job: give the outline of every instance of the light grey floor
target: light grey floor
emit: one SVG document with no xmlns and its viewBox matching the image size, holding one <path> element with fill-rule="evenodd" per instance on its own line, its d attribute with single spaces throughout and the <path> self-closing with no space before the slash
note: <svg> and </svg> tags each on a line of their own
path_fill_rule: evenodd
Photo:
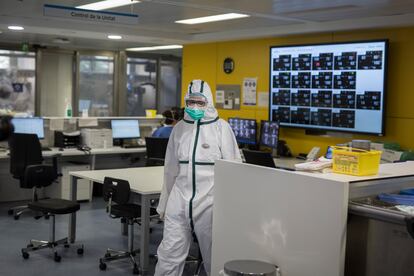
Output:
<svg viewBox="0 0 414 276">
<path fill-rule="evenodd" d="M 119 220 L 109 218 L 105 212 L 105 204 L 101 198 L 94 198 L 93 203 L 82 203 L 77 218 L 77 242 L 84 244 L 85 248 L 84 256 L 78 256 L 74 248 L 59 248 L 63 260 L 59 263 L 54 262 L 51 252 L 46 249 L 31 253 L 29 260 L 24 260 L 21 255 L 21 248 L 26 246 L 30 239 L 48 240 L 49 222 L 44 219 L 35 220 L 29 213 L 23 214 L 19 220 L 15 220 L 6 214 L 9 207 L 17 204 L 4 203 L 0 204 L 0 275 L 26 276 L 31 275 L 40 275 L 44 276 L 53 275 L 63 276 L 68 275 L 77 276 L 86 275 L 90 276 L 121 275 L 132 275 L 132 267 L 129 261 L 122 260 L 109 263 L 106 271 L 99 271 L 99 258 L 103 256 L 107 247 L 122 250 L 127 249 L 127 237 L 121 235 L 121 225 Z M 162 236 L 162 223 L 153 227 L 151 235 L 150 252 L 154 255 Z M 58 239 L 67 236 L 68 220 L 66 216 L 57 216 L 56 237 Z M 135 226 L 135 246 L 139 247 L 139 227 Z M 153 275 L 156 260 L 150 259 L 150 270 L 147 275 Z M 184 275 L 193 275 L 194 266 L 188 265 L 185 270 Z M 191 253 L 197 252 L 193 247 Z"/>
</svg>

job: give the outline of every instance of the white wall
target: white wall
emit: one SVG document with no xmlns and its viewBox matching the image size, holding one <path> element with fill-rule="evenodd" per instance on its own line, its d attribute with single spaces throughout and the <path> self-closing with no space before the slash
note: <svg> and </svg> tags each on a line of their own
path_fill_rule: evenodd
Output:
<svg viewBox="0 0 414 276">
<path fill-rule="evenodd" d="M 66 107 L 65 98 L 72 102 L 73 78 L 72 70 L 73 66 L 73 55 L 70 53 L 43 51 L 41 56 L 40 73 L 39 75 L 41 84 L 40 91 L 40 116 L 64 116 Z"/>
</svg>

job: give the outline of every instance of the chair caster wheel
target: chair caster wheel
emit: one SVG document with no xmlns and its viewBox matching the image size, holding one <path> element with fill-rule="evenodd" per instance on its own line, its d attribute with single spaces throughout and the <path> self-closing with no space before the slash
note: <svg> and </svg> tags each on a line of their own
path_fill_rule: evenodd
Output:
<svg viewBox="0 0 414 276">
<path fill-rule="evenodd" d="M 105 271 L 107 268 L 107 266 L 104 262 L 100 261 L 99 268 L 100 270 Z"/>
<path fill-rule="evenodd" d="M 8 210 L 8 215 L 13 215 L 14 211 L 12 210 Z"/>
<path fill-rule="evenodd" d="M 134 265 L 133 272 L 133 274 L 138 275 L 140 271 L 139 270 L 138 266 L 136 265 Z"/>
<path fill-rule="evenodd" d="M 17 215 L 14 215 L 14 220 L 19 220 L 19 217 L 21 216 Z"/>
<path fill-rule="evenodd" d="M 28 259 L 30 255 L 28 255 L 30 254 L 26 252 L 22 252 L 22 255 L 23 259 Z"/>
<path fill-rule="evenodd" d="M 78 256 L 79 255 L 83 255 L 84 253 L 84 249 L 82 248 L 78 248 L 77 251 Z"/>
<path fill-rule="evenodd" d="M 56 262 L 60 262 L 61 260 L 61 256 L 59 256 L 56 252 L 54 255 L 54 261 Z"/>
</svg>

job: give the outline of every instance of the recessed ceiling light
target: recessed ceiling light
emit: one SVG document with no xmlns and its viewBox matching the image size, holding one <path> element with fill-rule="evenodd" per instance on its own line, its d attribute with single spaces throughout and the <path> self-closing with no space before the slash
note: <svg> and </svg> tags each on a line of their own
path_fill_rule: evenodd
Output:
<svg viewBox="0 0 414 276">
<path fill-rule="evenodd" d="M 118 40 L 122 39 L 122 36 L 118 35 L 108 35 L 107 38 L 110 39 L 114 40 Z"/>
<path fill-rule="evenodd" d="M 125 49 L 128 51 L 150 51 L 163 50 L 176 49 L 180 49 L 184 47 L 181 45 L 162 45 L 160 46 L 143 47 L 129 48 Z"/>
<path fill-rule="evenodd" d="M 10 30 L 19 31 L 24 30 L 24 27 L 15 25 L 11 25 L 13 26 L 8 26 L 9 31 Z"/>
<path fill-rule="evenodd" d="M 106 1 L 101 1 L 88 4 L 75 7 L 81 9 L 96 10 L 102 10 L 114 8 L 127 5 L 139 3 L 141 2 L 137 0 L 104 0 Z"/>
<path fill-rule="evenodd" d="M 186 24 L 195 24 L 206 23 L 211 22 L 228 20 L 242 18 L 249 17 L 251 16 L 246 14 L 232 13 L 225 13 L 227 14 L 222 14 L 210 16 L 194 18 L 190 19 L 181 20 L 175 21 L 175 23 Z"/>
</svg>

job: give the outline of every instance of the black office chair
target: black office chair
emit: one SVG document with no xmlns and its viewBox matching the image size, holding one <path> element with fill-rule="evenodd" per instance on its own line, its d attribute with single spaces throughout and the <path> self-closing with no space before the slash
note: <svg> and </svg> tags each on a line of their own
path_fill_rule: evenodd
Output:
<svg viewBox="0 0 414 276">
<path fill-rule="evenodd" d="M 49 240 L 47 241 L 31 240 L 27 247 L 21 249 L 22 255 L 24 259 L 29 259 L 29 252 L 47 248 L 50 248 L 54 254 L 54 260 L 59 263 L 62 257 L 57 253 L 56 246 L 63 245 L 69 247 L 68 237 L 58 240 L 55 239 L 55 215 L 68 214 L 74 213 L 80 209 L 80 205 L 76 202 L 62 199 L 38 199 L 36 196 L 33 201 L 28 204 L 29 209 L 42 214 L 42 216 L 50 217 L 50 225 Z M 47 165 L 41 164 L 29 165 L 17 168 L 20 169 L 24 169 L 20 178 L 21 184 L 24 187 L 35 189 L 49 186 L 55 182 L 59 176 L 57 165 L 57 159 L 54 159 L 53 165 Z M 18 141 L 24 141 L 33 148 L 28 148 L 23 145 L 20 150 L 25 151 L 26 156 L 36 152 L 38 153 L 40 149 L 40 144 L 36 135 L 30 134 L 14 134 L 12 138 L 12 144 Z M 83 245 L 77 250 L 78 254 L 83 254 Z M 34 155 L 31 160 L 39 161 L 39 157 Z M 36 217 L 38 220 L 41 216 Z"/>
<path fill-rule="evenodd" d="M 244 149 L 242 150 L 246 163 L 273 168 L 276 168 L 273 158 L 271 154 L 267 152 L 256 151 Z"/>
<path fill-rule="evenodd" d="M 165 156 L 169 139 L 167 138 L 149 137 L 145 137 L 146 143 L 146 152 L 147 156 L 146 161 L 146 166 L 163 166 L 164 164 Z"/>
<path fill-rule="evenodd" d="M 32 185 L 24 179 L 24 174 L 27 167 L 31 165 L 40 165 L 43 161 L 40 142 L 35 134 L 16 134 L 16 133 L 11 136 L 9 140 L 10 158 L 10 172 L 14 178 L 19 180 L 21 189 L 32 189 L 32 202 L 36 201 L 38 197 L 37 192 L 37 187 Z M 23 205 L 21 206 L 17 206 L 9 209 L 8 212 L 9 215 L 13 215 L 15 220 L 19 219 L 20 215 L 25 212 L 31 211 L 27 205 Z M 57 155 L 53 159 L 53 164 L 57 164 Z"/>
<path fill-rule="evenodd" d="M 105 177 L 103 191 L 104 200 L 108 202 L 106 210 L 111 218 L 120 218 L 122 222 L 126 222 L 128 225 L 128 247 L 127 251 L 123 251 L 108 249 L 104 257 L 99 260 L 100 264 L 99 267 L 102 271 L 107 269 L 106 263 L 116 260 L 127 258 L 129 258 L 133 266 L 133 274 L 139 274 L 139 267 L 135 259 L 135 255 L 140 251 L 134 249 L 134 223 L 140 224 L 141 206 L 136 204 L 129 203 L 130 195 L 131 194 L 129 182 L 124 180 L 107 177 Z M 156 211 L 151 208 L 150 215 L 152 216 L 157 216 Z"/>
</svg>

